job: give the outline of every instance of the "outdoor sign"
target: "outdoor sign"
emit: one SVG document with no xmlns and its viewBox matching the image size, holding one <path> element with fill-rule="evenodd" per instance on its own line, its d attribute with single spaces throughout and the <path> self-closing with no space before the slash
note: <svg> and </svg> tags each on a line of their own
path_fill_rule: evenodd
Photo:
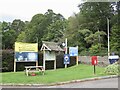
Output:
<svg viewBox="0 0 120 90">
<path fill-rule="evenodd" d="M 69 54 L 65 54 L 64 57 L 64 64 L 70 64 L 70 58 Z"/>
<path fill-rule="evenodd" d="M 69 47 L 69 55 L 72 56 L 78 56 L 78 47 Z"/>
<path fill-rule="evenodd" d="M 56 58 L 55 52 L 53 51 L 46 51 L 45 54 L 45 60 L 55 60 Z"/>
<path fill-rule="evenodd" d="M 15 42 L 15 61 L 37 61 L 38 59 L 38 44 L 36 43 L 25 43 L 19 42 Z"/>
</svg>

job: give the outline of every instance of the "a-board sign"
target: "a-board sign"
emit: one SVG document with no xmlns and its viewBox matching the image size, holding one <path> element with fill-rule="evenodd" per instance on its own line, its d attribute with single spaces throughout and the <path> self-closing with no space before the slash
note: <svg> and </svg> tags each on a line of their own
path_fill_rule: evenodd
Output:
<svg viewBox="0 0 120 90">
<path fill-rule="evenodd" d="M 38 44 L 36 43 L 25 43 L 19 42 L 15 42 L 15 61 L 19 61 L 17 62 L 22 61 L 37 61 L 38 59 Z"/>
<path fill-rule="evenodd" d="M 69 55 L 72 56 L 78 56 L 78 47 L 69 47 Z"/>
<path fill-rule="evenodd" d="M 55 60 L 56 58 L 55 52 L 53 51 L 45 51 L 45 60 Z"/>
<path fill-rule="evenodd" d="M 70 64 L 70 58 L 69 54 L 64 54 L 64 64 Z"/>
</svg>

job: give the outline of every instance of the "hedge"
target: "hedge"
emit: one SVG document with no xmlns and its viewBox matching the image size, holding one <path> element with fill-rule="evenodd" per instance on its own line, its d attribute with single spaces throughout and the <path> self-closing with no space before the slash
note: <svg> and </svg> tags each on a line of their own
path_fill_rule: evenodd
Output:
<svg viewBox="0 0 120 90">
<path fill-rule="evenodd" d="M 2 50 L 2 65 L 3 71 L 2 69 L 3 72 L 10 71 L 8 72 L 13 71 L 14 71 L 14 50 Z M 18 62 L 20 63 L 17 62 L 16 66 L 16 70 L 19 71 L 23 71 L 24 70 L 24 66 L 31 66 L 37 64 L 35 63 L 31 62 L 33 63 L 27 62 Z M 64 68 L 63 60 L 64 56 L 64 54 L 62 53 L 58 53 L 56 57 L 57 66 L 55 67 L 60 68 Z M 52 61 L 46 61 L 46 69 L 53 69 L 54 67 L 54 62 Z M 38 57 L 38 63 L 39 65 L 43 65 L 43 53 L 41 52 L 39 52 Z M 76 62 L 75 57 L 71 57 L 70 60 L 70 65 L 69 63 L 68 67 L 75 65 Z"/>
</svg>

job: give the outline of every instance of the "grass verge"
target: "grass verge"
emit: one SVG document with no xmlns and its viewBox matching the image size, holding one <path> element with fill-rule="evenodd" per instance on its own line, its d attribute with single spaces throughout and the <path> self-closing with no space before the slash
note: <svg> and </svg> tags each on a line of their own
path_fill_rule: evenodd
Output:
<svg viewBox="0 0 120 90">
<path fill-rule="evenodd" d="M 25 72 L 10 72 L 0 73 L 1 75 L 2 73 L 2 82 L 0 82 L 1 83 L 5 84 L 9 83 L 20 84 L 47 84 L 61 82 L 73 80 L 88 78 L 100 76 L 104 76 L 107 74 L 104 74 L 104 68 L 100 67 L 97 67 L 96 65 L 96 75 L 93 74 L 93 66 L 89 65 L 80 64 L 77 66 L 73 66 L 68 68 L 64 68 L 55 70 L 47 70 L 45 71 L 45 75 L 39 74 L 36 76 L 27 76 L 26 77 Z"/>
</svg>

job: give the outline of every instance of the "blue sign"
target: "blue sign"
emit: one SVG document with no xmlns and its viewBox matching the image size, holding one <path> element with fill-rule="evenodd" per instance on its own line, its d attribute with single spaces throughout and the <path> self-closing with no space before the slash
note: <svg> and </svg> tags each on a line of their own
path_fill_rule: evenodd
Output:
<svg viewBox="0 0 120 90">
<path fill-rule="evenodd" d="M 69 47 L 69 55 L 72 56 L 78 56 L 78 47 Z"/>
<path fill-rule="evenodd" d="M 70 58 L 69 54 L 65 54 L 64 57 L 64 64 L 70 64 Z"/>
<path fill-rule="evenodd" d="M 38 59 L 38 53 L 36 52 L 15 52 L 15 57 L 16 61 L 37 61 Z"/>
</svg>

